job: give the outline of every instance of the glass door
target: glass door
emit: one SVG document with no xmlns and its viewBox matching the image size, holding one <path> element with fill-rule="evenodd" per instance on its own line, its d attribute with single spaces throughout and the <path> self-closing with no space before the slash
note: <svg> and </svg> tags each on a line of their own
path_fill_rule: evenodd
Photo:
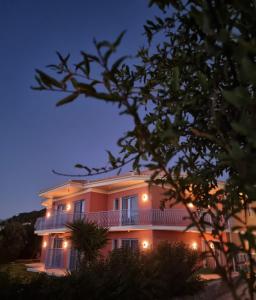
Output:
<svg viewBox="0 0 256 300">
<path fill-rule="evenodd" d="M 137 224 L 138 218 L 138 199 L 136 195 L 132 195 L 134 196 L 127 196 L 122 198 L 122 225 L 133 225 Z"/>
<path fill-rule="evenodd" d="M 74 218 L 72 219 L 76 220 L 80 220 L 84 218 L 85 216 L 84 217 L 85 209 L 85 201 L 83 200 L 79 200 L 74 203 Z"/>
</svg>

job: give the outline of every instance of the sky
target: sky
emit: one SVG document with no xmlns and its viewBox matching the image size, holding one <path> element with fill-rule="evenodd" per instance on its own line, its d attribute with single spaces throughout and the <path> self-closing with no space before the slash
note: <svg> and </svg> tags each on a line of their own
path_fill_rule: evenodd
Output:
<svg viewBox="0 0 256 300">
<path fill-rule="evenodd" d="M 59 184 L 68 179 L 52 174 L 52 169 L 63 172 L 78 172 L 73 167 L 77 162 L 93 166 L 104 166 L 107 160 L 106 149 L 117 151 L 116 140 L 131 127 L 131 122 L 127 117 L 119 116 L 117 107 L 95 100 L 82 98 L 71 104 L 58 108 L 54 105 L 60 97 L 56 94 L 31 90 L 30 86 L 34 84 L 35 68 L 43 69 L 46 65 L 57 62 L 55 51 L 59 51 L 64 54 L 70 53 L 76 63 L 80 50 L 93 51 L 92 38 L 114 40 L 122 30 L 128 30 L 120 49 L 120 54 L 134 55 L 136 50 L 146 42 L 143 33 L 143 25 L 145 20 L 153 16 L 157 12 L 147 8 L 147 0 L 107 0 L 37 0 L 0 0 L 0 144 L 0 219 L 4 219 L 18 213 L 41 209 L 38 191 Z"/>
</svg>

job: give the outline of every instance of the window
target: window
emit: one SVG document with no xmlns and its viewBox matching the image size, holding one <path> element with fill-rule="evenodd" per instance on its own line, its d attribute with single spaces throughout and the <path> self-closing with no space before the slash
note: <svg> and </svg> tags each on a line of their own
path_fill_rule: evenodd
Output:
<svg viewBox="0 0 256 300">
<path fill-rule="evenodd" d="M 122 244 L 121 242 L 122 248 L 129 248 L 133 251 L 137 251 L 139 247 L 139 244 L 137 239 L 122 239 Z"/>
<path fill-rule="evenodd" d="M 53 247 L 55 249 L 61 249 L 62 247 L 63 239 L 61 238 L 54 238 Z"/>
<path fill-rule="evenodd" d="M 66 205 L 64 204 L 58 204 L 57 207 L 57 212 L 60 213 L 66 210 Z"/>
<path fill-rule="evenodd" d="M 114 210 L 119 210 L 119 198 L 115 198 L 117 199 L 114 199 L 114 203 L 113 204 Z"/>
<path fill-rule="evenodd" d="M 74 218 L 72 219 L 76 220 L 79 220 L 84 218 L 85 208 L 85 200 L 78 200 L 80 201 L 75 201 L 74 206 Z"/>
<path fill-rule="evenodd" d="M 120 247 L 117 246 L 119 246 L 118 243 L 118 239 L 113 239 L 112 242 L 112 250 L 114 250 Z"/>
</svg>

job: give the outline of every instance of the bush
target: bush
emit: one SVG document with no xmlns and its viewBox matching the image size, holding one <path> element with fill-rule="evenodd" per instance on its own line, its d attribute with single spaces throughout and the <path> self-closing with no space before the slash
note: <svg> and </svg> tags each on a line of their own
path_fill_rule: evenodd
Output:
<svg viewBox="0 0 256 300">
<path fill-rule="evenodd" d="M 43 299 L 52 300 L 64 299 L 69 300 L 73 299 L 108 300 L 130 299 L 137 300 L 163 300 L 172 299 L 178 296 L 182 296 L 195 294 L 204 287 L 197 274 L 199 267 L 199 257 L 197 253 L 191 250 L 181 243 L 175 244 L 162 243 L 155 251 L 147 253 L 134 252 L 128 249 L 118 249 L 114 251 L 104 260 L 99 260 L 93 264 L 77 272 L 73 272 L 65 277 L 53 277 L 42 274 L 38 274 L 31 278 L 30 282 L 23 282 L 18 278 L 10 278 L 7 273 L 0 273 L 0 300 L 16 298 L 17 299 L 28 299 L 35 298 L 39 300 Z"/>
</svg>

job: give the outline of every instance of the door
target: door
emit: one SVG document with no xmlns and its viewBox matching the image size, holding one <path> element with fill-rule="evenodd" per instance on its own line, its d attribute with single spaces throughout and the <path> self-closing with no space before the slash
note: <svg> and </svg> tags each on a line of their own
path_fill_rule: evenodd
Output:
<svg viewBox="0 0 256 300">
<path fill-rule="evenodd" d="M 46 267 L 51 268 L 63 268 L 63 262 L 64 264 L 63 257 L 63 251 L 62 247 L 63 239 L 57 237 L 52 239 L 52 248 L 50 249 L 48 249 L 48 260 L 46 264 Z"/>
<path fill-rule="evenodd" d="M 136 195 L 132 195 L 134 196 L 127 196 L 122 198 L 122 225 L 134 225 L 138 224 L 138 199 Z"/>
<path fill-rule="evenodd" d="M 65 204 L 58 204 L 56 208 L 55 221 L 55 226 L 64 226 L 66 222 L 65 218 L 66 216 L 64 212 L 65 212 L 66 206 Z"/>
<path fill-rule="evenodd" d="M 74 271 L 78 269 L 79 264 L 78 261 L 79 263 L 78 258 L 78 251 L 76 249 L 72 248 L 71 247 L 70 253 L 69 268 L 70 271 Z"/>
<path fill-rule="evenodd" d="M 80 220 L 84 218 L 85 217 L 84 213 L 85 215 L 85 201 L 83 200 L 79 200 L 74 203 L 74 218 L 72 219 L 76 220 Z"/>
</svg>

